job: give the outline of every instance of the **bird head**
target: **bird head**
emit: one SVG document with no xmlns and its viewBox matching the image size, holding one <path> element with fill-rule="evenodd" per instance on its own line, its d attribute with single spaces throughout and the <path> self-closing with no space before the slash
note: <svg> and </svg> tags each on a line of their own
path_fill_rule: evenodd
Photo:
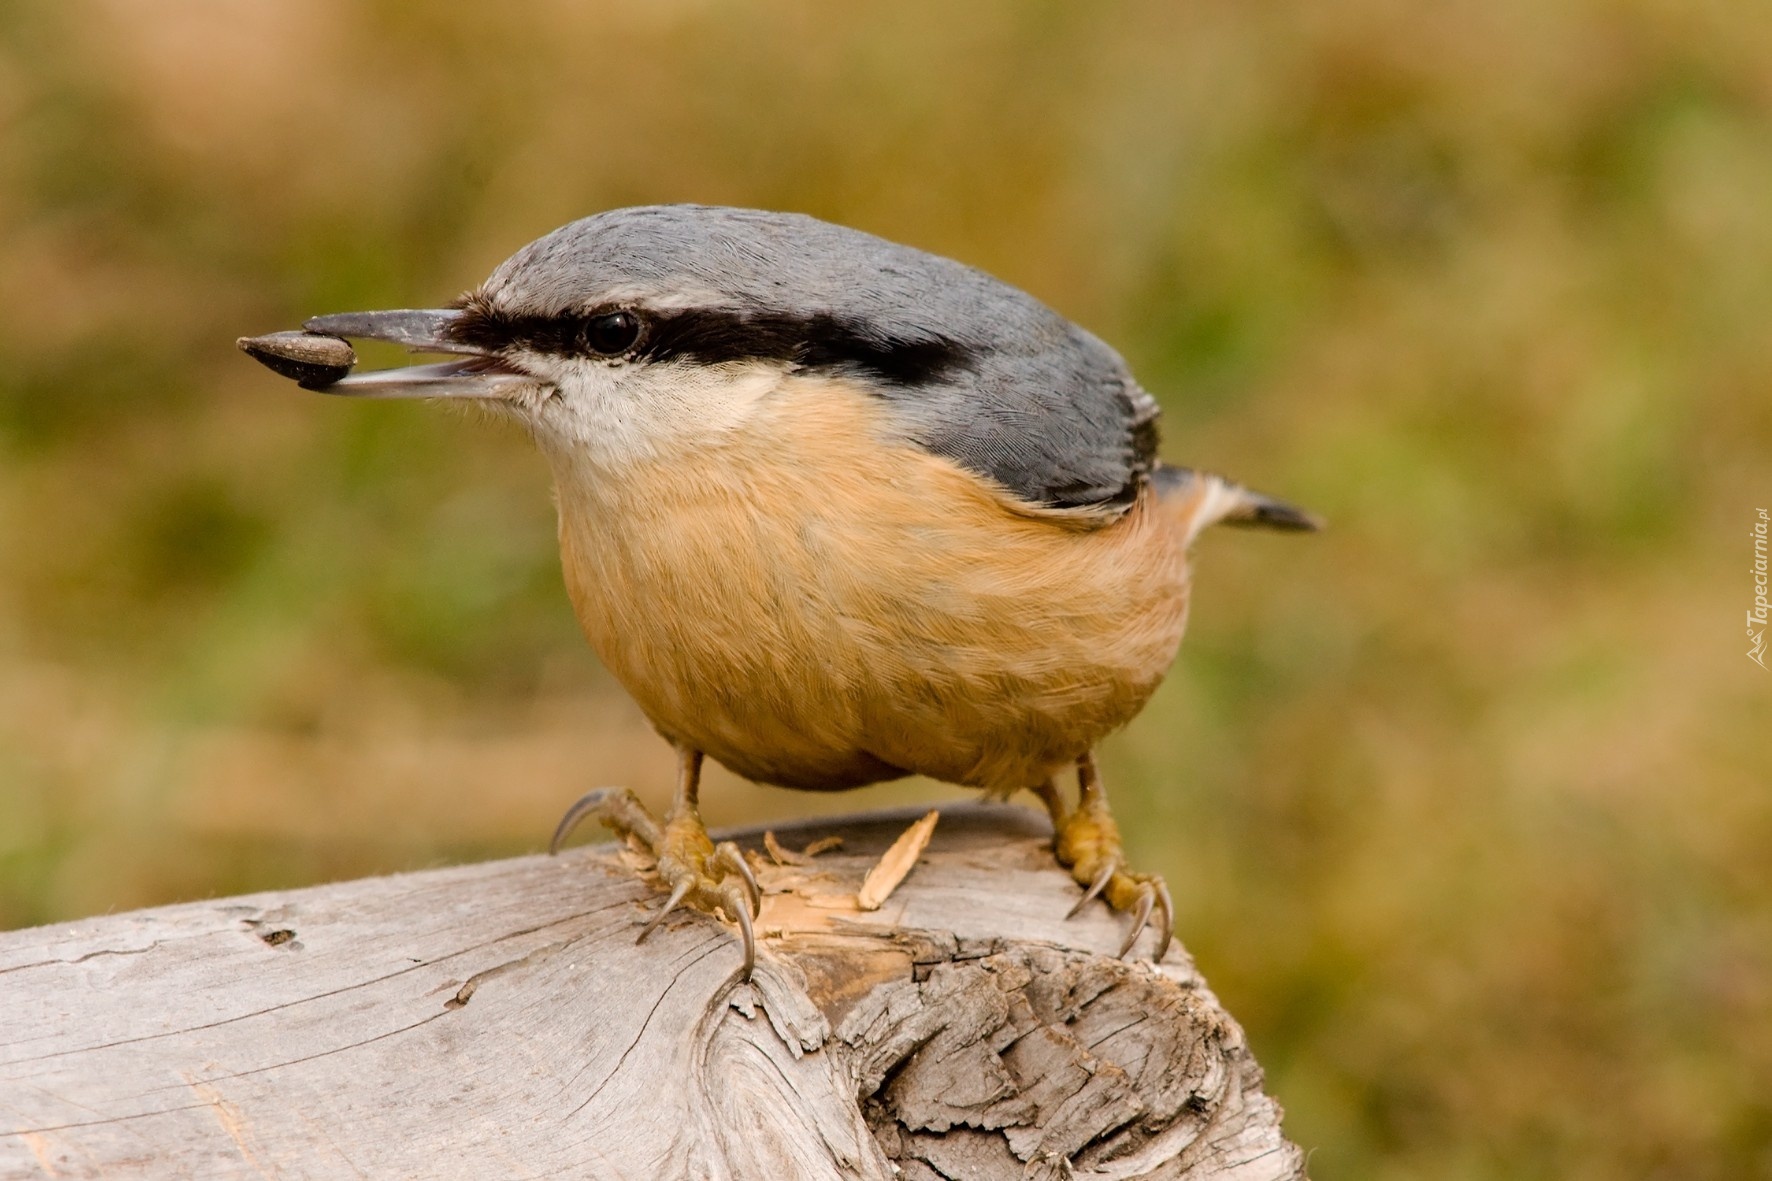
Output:
<svg viewBox="0 0 1772 1181">
<path fill-rule="evenodd" d="M 345 313 L 309 319 L 305 339 L 374 339 L 456 357 L 448 362 L 348 375 L 351 355 L 332 369 L 291 368 L 259 338 L 240 342 L 247 351 L 309 386 L 337 396 L 479 399 L 521 417 L 550 458 L 593 476 L 710 449 L 737 435 L 781 383 L 813 377 L 843 396 L 872 398 L 887 431 L 958 463 L 1031 507 L 1117 514 L 1130 504 L 1153 458 L 1156 406 L 1109 347 L 1014 287 L 961 263 L 802 215 L 708 206 L 668 205 L 615 210 L 570 223 L 522 248 L 448 309 Z"/>
<path fill-rule="evenodd" d="M 835 376 L 880 392 L 925 390 L 965 367 L 976 348 L 944 332 L 941 302 L 981 292 L 1020 294 L 963 265 L 803 216 L 701 206 L 658 206 L 614 211 L 569 224 L 523 248 L 450 308 L 349 313 L 314 317 L 303 326 L 309 334 L 394 342 L 415 351 L 454 354 L 449 362 L 354 374 L 318 388 L 327 393 L 358 397 L 484 400 L 523 419 L 545 450 L 564 450 L 600 466 L 668 458 L 680 448 L 705 449 L 744 422 L 761 398 L 795 376 Z"/>
</svg>

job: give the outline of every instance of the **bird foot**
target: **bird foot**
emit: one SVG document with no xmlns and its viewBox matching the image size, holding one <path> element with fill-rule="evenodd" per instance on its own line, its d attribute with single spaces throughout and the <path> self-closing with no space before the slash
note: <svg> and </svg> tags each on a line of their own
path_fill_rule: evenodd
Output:
<svg viewBox="0 0 1772 1181">
<path fill-rule="evenodd" d="M 1130 928 L 1117 955 L 1123 958 L 1131 951 L 1147 925 L 1155 925 L 1157 944 L 1153 958 L 1160 961 L 1167 950 L 1173 934 L 1173 901 L 1161 875 L 1132 872 L 1126 868 L 1118 827 L 1102 798 L 1085 799 L 1077 810 L 1057 822 L 1054 846 L 1057 859 L 1086 891 L 1066 917 L 1074 917 L 1098 896 L 1116 911 L 1131 913 Z"/>
<path fill-rule="evenodd" d="M 694 810 L 677 810 L 661 825 L 628 788 L 601 788 L 579 798 L 562 819 L 550 844 L 550 853 L 556 853 L 568 834 L 586 817 L 595 817 L 606 827 L 646 848 L 656 860 L 656 871 L 670 892 L 666 901 L 641 930 L 637 942 L 645 940 L 669 914 L 682 906 L 737 922 L 743 947 L 743 980 L 750 980 L 755 964 L 755 938 L 752 919 L 760 910 L 761 888 L 738 847 L 732 841 L 714 843 Z"/>
</svg>

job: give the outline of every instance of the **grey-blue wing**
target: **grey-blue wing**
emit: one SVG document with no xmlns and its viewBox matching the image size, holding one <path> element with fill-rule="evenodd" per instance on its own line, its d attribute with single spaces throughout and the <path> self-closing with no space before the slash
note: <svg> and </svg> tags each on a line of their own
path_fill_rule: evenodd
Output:
<svg viewBox="0 0 1772 1181">
<path fill-rule="evenodd" d="M 882 387 L 882 392 L 904 416 L 910 432 L 923 446 L 993 480 L 1025 503 L 1056 509 L 1098 509 L 1110 517 L 1131 504 L 1155 462 L 1158 405 L 1132 378 L 1113 350 L 1074 326 L 1059 320 L 1049 336 L 1028 348 L 1026 335 L 998 333 L 970 345 L 971 364 L 943 381 L 911 388 Z"/>
</svg>

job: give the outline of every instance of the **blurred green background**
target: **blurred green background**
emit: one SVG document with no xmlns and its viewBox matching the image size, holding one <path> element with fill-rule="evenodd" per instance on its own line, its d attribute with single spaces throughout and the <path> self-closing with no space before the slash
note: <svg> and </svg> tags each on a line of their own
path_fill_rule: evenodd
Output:
<svg viewBox="0 0 1772 1181">
<path fill-rule="evenodd" d="M 305 394 L 237 355 L 232 340 L 324 311 L 438 304 L 470 286 L 516 246 L 576 216 L 623 204 L 684 199 L 803 210 L 967 260 L 1026 288 L 1118 345 L 1167 408 L 1165 453 L 1306 503 L 1334 523 L 1317 539 L 1215 533 L 1202 541 L 1192 633 L 1160 698 L 1104 755 L 1137 859 L 1173 883 L 1180 934 L 1249 1036 L 1319 1178 L 1726 1178 L 1772 1175 L 1772 675 L 1745 659 L 1753 517 L 1772 500 L 1772 20 L 1763 4 L 1654 0 L 891 4 L 92 0 L 5 0 L 0 29 L 0 926 L 537 849 L 565 803 L 593 784 L 624 781 L 662 804 L 673 760 L 580 641 L 559 581 L 546 473 L 518 433 L 434 406 L 344 403 Z M 716 775 L 706 795 L 714 824 L 954 797 L 929 783 L 810 798 Z"/>
</svg>

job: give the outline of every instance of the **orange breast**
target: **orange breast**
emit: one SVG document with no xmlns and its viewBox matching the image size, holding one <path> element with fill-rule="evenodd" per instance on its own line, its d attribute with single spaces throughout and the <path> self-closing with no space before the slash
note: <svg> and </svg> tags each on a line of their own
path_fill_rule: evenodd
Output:
<svg viewBox="0 0 1772 1181">
<path fill-rule="evenodd" d="M 1043 781 L 1139 711 L 1172 661 L 1186 621 L 1187 573 L 1182 530 L 1147 497 L 1116 523 L 1091 530 L 1016 511 L 990 486 L 950 462 L 893 438 L 876 399 L 829 383 L 794 379 L 772 395 L 744 425 L 671 464 L 637 465 L 616 479 L 555 453 L 565 582 L 592 646 L 666 737 L 692 744 L 747 778 L 799 788 L 844 788 L 912 772 L 979 787 L 1011 789 Z"/>
</svg>

